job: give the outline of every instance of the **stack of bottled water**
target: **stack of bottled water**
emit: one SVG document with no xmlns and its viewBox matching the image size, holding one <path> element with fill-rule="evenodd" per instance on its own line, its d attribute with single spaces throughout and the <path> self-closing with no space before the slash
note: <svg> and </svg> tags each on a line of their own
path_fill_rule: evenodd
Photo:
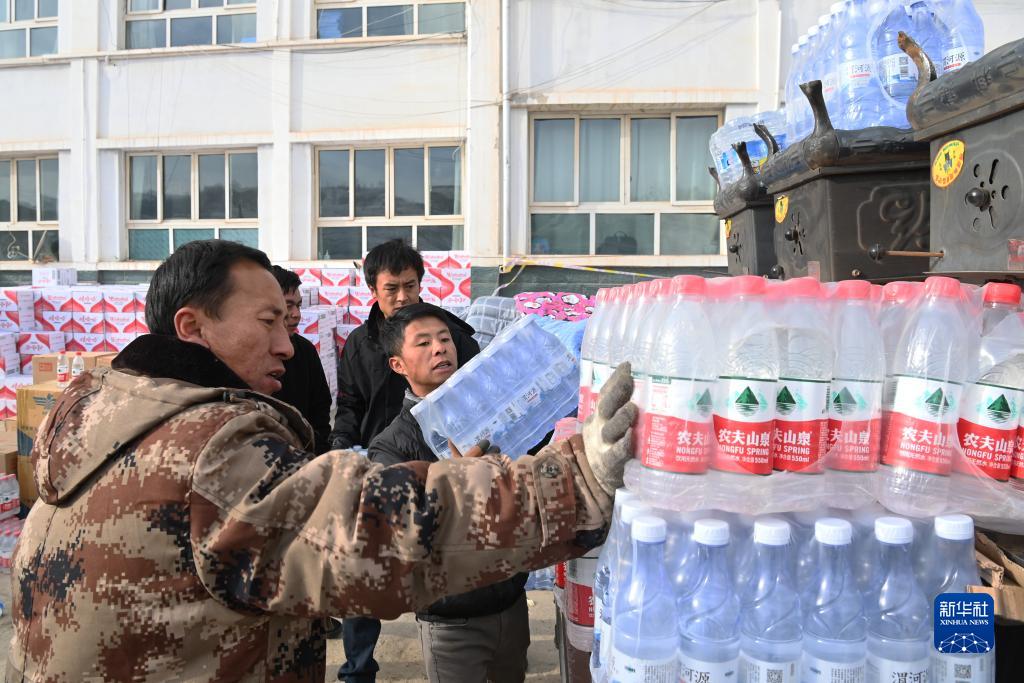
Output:
<svg viewBox="0 0 1024 683">
<path fill-rule="evenodd" d="M 894 282 L 881 287 L 857 280 L 824 285 L 808 277 L 775 283 L 755 276 L 710 279 L 686 275 L 602 291 L 582 345 L 579 413 L 585 420 L 604 381 L 620 362 L 631 361 L 639 416 L 635 431 L 635 460 L 627 465 L 626 484 L 663 506 L 679 510 L 720 509 L 751 515 L 807 509 L 825 504 L 850 510 L 877 501 L 897 513 L 920 516 L 962 510 L 1008 532 L 1024 527 L 1024 319 L 1019 312 L 1021 293 L 1016 285 L 995 282 L 976 289 L 946 277 L 929 277 L 924 283 Z"/>
<path fill-rule="evenodd" d="M 768 158 L 769 150 L 766 144 L 755 132 L 754 124 L 759 123 L 765 126 L 783 150 L 787 144 L 787 132 L 785 114 L 781 110 L 761 112 L 753 116 L 740 117 L 727 122 L 710 137 L 709 151 L 717 169 L 722 186 L 736 182 L 742 175 L 743 171 L 741 163 L 733 147 L 737 143 L 744 142 L 753 168 L 758 169 Z"/>
<path fill-rule="evenodd" d="M 957 514 L 914 520 L 890 516 L 877 508 L 751 519 L 720 512 L 677 513 L 649 506 L 635 495 L 618 492 L 612 528 L 598 561 L 594 582 L 595 640 L 591 650 L 591 672 L 594 682 L 635 681 L 683 681 L 687 683 L 782 683 L 928 681 L 939 683 L 991 683 L 994 679 L 994 642 L 971 653 L 942 654 L 932 646 L 932 605 L 939 594 L 966 592 L 968 585 L 981 585 L 973 550 L 974 528 L 971 517 Z"/>
<path fill-rule="evenodd" d="M 785 82 L 787 136 L 791 142 L 806 138 L 813 128 L 813 118 L 808 104 L 798 88 L 801 83 L 820 79 L 827 108 L 835 128 L 856 129 L 883 125 L 907 128 L 906 104 L 917 84 L 917 68 L 897 44 L 898 33 L 902 31 L 914 38 L 936 64 L 938 74 L 951 73 L 984 54 L 984 26 L 971 0 L 846 0 L 835 4 L 792 47 L 790 69 Z"/>
<path fill-rule="evenodd" d="M 541 328 L 531 316 L 526 316 L 502 331 L 485 350 L 471 360 L 412 410 L 430 447 L 439 458 L 451 457 L 449 441 L 462 453 L 486 438 L 512 456 L 525 453 L 551 431 L 556 422 L 572 412 L 577 402 L 579 367 L 575 357 L 555 336 Z"/>
</svg>

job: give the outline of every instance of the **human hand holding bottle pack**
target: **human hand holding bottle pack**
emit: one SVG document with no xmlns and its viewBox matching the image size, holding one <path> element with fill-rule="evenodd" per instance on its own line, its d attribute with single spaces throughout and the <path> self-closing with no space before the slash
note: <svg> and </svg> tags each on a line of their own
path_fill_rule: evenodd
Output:
<svg viewBox="0 0 1024 683">
<path fill-rule="evenodd" d="M 633 433 L 632 426 L 637 416 L 637 408 L 630 400 L 633 390 L 633 382 L 630 363 L 624 362 L 618 366 L 601 389 L 596 411 L 588 417 L 583 427 L 583 438 L 587 460 L 594 475 L 601 487 L 610 497 L 623 483 L 623 471 L 626 464 L 633 456 Z"/>
</svg>

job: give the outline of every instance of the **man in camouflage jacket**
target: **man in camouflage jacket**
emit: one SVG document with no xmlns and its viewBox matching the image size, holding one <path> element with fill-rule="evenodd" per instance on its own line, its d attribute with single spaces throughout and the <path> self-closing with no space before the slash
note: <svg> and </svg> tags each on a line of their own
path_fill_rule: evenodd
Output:
<svg viewBox="0 0 1024 683">
<path fill-rule="evenodd" d="M 285 304 L 264 254 L 246 247 L 213 240 L 184 245 L 155 273 L 148 298 L 147 321 L 155 333 L 139 338 L 117 357 L 114 369 L 84 374 L 67 389 L 39 429 L 32 456 L 40 498 L 28 518 L 12 564 L 14 634 L 7 666 L 7 681 L 324 681 L 324 616 L 371 615 L 388 618 L 423 607 L 443 595 L 460 592 L 580 554 L 602 542 L 610 511 L 610 493 L 620 483 L 634 420 L 628 366 L 621 367 L 584 434 L 513 463 L 491 456 L 382 467 L 347 451 L 311 456 L 312 430 L 295 410 L 271 398 L 292 347 L 284 323 Z"/>
</svg>

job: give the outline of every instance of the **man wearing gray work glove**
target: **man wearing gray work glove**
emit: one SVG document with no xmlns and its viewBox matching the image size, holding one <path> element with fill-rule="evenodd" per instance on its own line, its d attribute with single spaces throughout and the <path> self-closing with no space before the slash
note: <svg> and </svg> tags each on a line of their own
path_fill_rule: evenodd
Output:
<svg viewBox="0 0 1024 683">
<path fill-rule="evenodd" d="M 585 421 L 582 434 L 587 461 L 595 478 L 603 490 L 612 498 L 618 488 L 622 487 L 624 467 L 633 454 L 633 425 L 637 419 L 638 409 L 631 401 L 634 385 L 632 380 L 630 363 L 624 362 L 618 366 L 601 390 L 596 411 Z"/>
</svg>

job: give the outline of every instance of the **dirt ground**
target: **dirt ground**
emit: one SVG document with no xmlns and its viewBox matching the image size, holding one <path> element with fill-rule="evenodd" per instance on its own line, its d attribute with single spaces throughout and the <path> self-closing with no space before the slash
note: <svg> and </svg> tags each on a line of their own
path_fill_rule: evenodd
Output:
<svg viewBox="0 0 1024 683">
<path fill-rule="evenodd" d="M 381 637 L 376 652 L 376 657 L 381 667 L 377 680 L 381 683 L 412 683 L 426 680 L 416 623 L 412 615 L 406 615 L 396 620 L 384 623 Z M 558 657 L 553 642 L 555 614 L 551 592 L 537 591 L 528 594 L 532 643 L 529 650 L 529 672 L 526 680 L 535 683 L 555 683 L 559 682 Z M 8 575 L 0 575 L 0 599 L 4 606 L 4 612 L 0 619 L 0 642 L 5 652 L 12 636 L 11 620 L 8 611 L 10 603 L 10 584 Z M 335 681 L 338 669 L 345 659 L 341 640 L 330 640 L 328 644 L 326 681 Z"/>
</svg>

